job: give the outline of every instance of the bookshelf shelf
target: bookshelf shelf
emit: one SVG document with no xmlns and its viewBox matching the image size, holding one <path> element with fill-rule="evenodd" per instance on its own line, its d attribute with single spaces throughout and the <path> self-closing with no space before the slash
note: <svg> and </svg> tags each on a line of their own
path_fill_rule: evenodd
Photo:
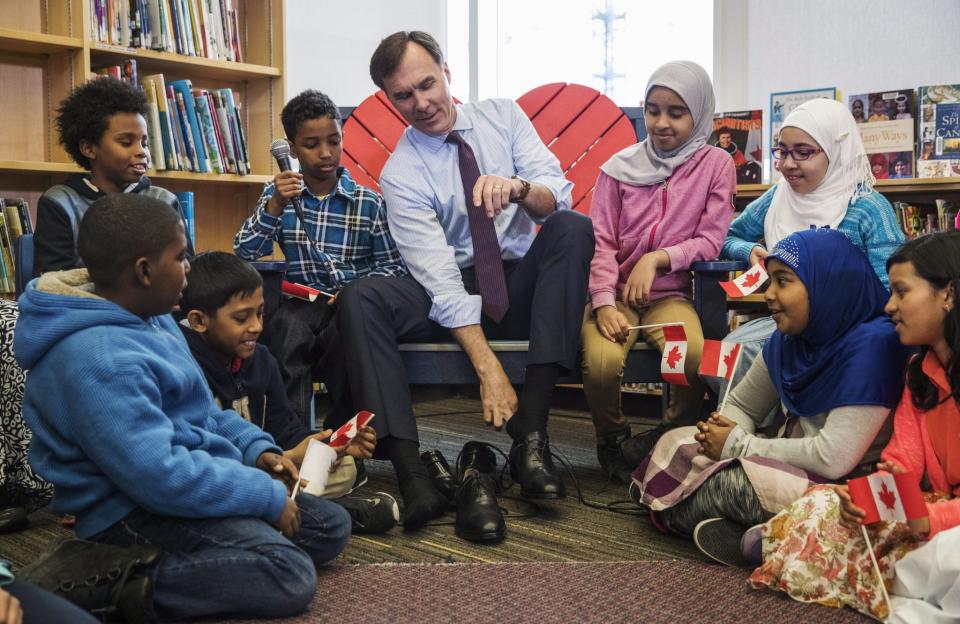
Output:
<svg viewBox="0 0 960 624">
<path fill-rule="evenodd" d="M 46 54 L 83 49 L 83 40 L 76 37 L 71 37 L 6 28 L 0 28 L 0 51 L 25 54 Z"/>
<path fill-rule="evenodd" d="M 239 81 L 260 78 L 278 77 L 282 75 L 280 68 L 276 67 L 216 60 L 200 57 L 188 56 L 158 51 L 109 45 L 91 41 L 90 46 L 91 62 L 93 66 L 114 64 L 124 59 L 133 58 L 137 59 L 138 71 L 141 75 L 157 72 L 189 73 L 192 77 L 209 78 L 221 81 Z"/>
<path fill-rule="evenodd" d="M 953 193 L 960 192 L 960 176 L 951 178 L 916 178 L 877 180 L 876 184 L 877 190 L 886 196 L 909 193 Z M 751 200 L 759 197 L 773 185 L 767 184 L 737 185 L 737 200 Z"/>
<path fill-rule="evenodd" d="M 207 174 L 179 171 L 160 171 L 150 170 L 147 175 L 152 181 L 171 180 L 223 184 L 252 185 L 256 186 L 258 191 L 267 182 L 273 179 L 273 175 L 260 175 L 252 174 L 241 176 L 234 174 Z"/>
<path fill-rule="evenodd" d="M 82 171 L 78 166 L 72 163 L 36 161 L 0 160 L 0 172 L 7 173 L 34 173 L 38 174 L 61 173 L 77 173 Z"/>
</svg>

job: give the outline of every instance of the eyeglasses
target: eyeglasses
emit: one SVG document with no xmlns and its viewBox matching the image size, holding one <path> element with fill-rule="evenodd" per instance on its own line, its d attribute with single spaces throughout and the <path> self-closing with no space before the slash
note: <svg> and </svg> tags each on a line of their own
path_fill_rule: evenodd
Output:
<svg viewBox="0 0 960 624">
<path fill-rule="evenodd" d="M 807 160 L 818 153 L 824 151 L 820 148 L 814 148 L 805 146 L 801 146 L 793 149 L 789 149 L 782 146 L 778 146 L 771 149 L 773 157 L 778 160 L 785 160 L 788 156 L 792 156 L 794 160 L 798 162 Z"/>
</svg>

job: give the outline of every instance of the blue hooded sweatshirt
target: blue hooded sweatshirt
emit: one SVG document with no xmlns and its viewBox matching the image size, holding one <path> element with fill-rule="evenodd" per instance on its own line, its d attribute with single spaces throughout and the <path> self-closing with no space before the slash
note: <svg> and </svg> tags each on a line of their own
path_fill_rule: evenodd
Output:
<svg viewBox="0 0 960 624">
<path fill-rule="evenodd" d="M 23 414 L 34 434 L 28 455 L 33 468 L 55 486 L 53 511 L 77 515 L 76 535 L 85 539 L 107 529 L 138 507 L 156 514 L 185 518 L 251 516 L 274 522 L 281 516 L 287 496 L 285 486 L 254 465 L 263 451 L 281 452 L 269 435 L 234 412 L 217 408 L 203 375 L 170 315 L 143 319 L 94 293 L 86 268 L 46 274 L 30 283 L 19 301 L 20 315 L 15 330 L 14 351 L 21 368 L 29 369 L 24 396 Z"/>
</svg>

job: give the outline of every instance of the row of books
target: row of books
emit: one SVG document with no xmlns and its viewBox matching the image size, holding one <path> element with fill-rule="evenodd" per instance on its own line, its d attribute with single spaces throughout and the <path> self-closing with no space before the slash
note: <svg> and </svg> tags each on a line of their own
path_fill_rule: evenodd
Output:
<svg viewBox="0 0 960 624">
<path fill-rule="evenodd" d="M 900 202 L 893 202 L 894 211 L 901 227 L 909 239 L 915 238 L 936 232 L 954 230 L 958 229 L 957 218 L 958 218 L 957 207 L 950 201 L 942 199 L 936 199 L 933 204 L 923 204 Z"/>
<path fill-rule="evenodd" d="M 852 95 L 848 97 L 849 108 L 858 125 L 874 176 L 878 179 L 960 177 L 960 84 L 927 86 Z M 763 181 L 764 162 L 769 153 L 762 150 L 763 110 L 749 110 L 716 114 L 714 128 L 708 142 L 729 152 L 735 162 L 738 184 L 756 184 Z M 833 87 L 771 94 L 768 150 L 778 142 L 779 131 L 790 112 L 802 103 L 815 98 L 839 99 L 837 89 Z M 780 177 L 774 165 L 769 179 L 775 183 Z"/>
<path fill-rule="evenodd" d="M 174 170 L 221 174 L 228 173 L 244 175 L 250 171 L 246 142 L 240 115 L 240 104 L 231 88 L 209 89 L 195 89 L 189 79 L 166 81 L 162 73 L 138 77 L 135 59 L 130 59 L 121 65 L 102 68 L 96 72 L 129 82 L 144 89 L 148 105 L 147 123 L 149 128 L 152 164 L 156 170 Z"/>
<path fill-rule="evenodd" d="M 24 234 L 29 234 L 33 232 L 33 228 L 28 205 L 24 199 L 18 198 L 0 198 L 0 292 L 13 294 L 16 290 L 15 256 L 13 242 Z"/>
<path fill-rule="evenodd" d="M 96 42 L 126 47 L 150 49 L 219 60 L 242 62 L 238 11 L 233 0 L 87 0 L 91 3 L 90 20 L 90 31 Z"/>
</svg>

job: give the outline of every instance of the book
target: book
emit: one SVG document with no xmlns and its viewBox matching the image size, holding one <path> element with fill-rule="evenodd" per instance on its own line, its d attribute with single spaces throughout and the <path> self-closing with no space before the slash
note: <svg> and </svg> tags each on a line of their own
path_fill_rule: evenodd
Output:
<svg viewBox="0 0 960 624">
<path fill-rule="evenodd" d="M 196 249 L 195 230 L 195 214 L 194 193 L 191 191 L 178 191 L 174 193 L 177 197 L 186 222 L 187 231 L 186 234 L 194 249 Z"/>
<path fill-rule="evenodd" d="M 2 265 L 2 275 L 0 275 L 0 291 L 7 293 L 14 293 L 16 289 L 15 286 L 15 268 L 13 256 L 13 249 L 6 222 L 4 211 L 0 210 L 0 265 Z"/>
<path fill-rule="evenodd" d="M 22 198 L 1 198 L 0 205 L 5 206 L 5 211 L 13 208 L 16 210 L 20 225 L 23 234 L 33 234 L 33 228 L 32 221 L 29 210 L 29 206 L 26 200 Z"/>
<path fill-rule="evenodd" d="M 224 146 L 224 150 L 227 161 L 228 170 L 233 173 L 240 173 L 237 164 L 237 153 L 233 142 L 231 128 L 228 118 L 227 113 L 222 94 L 218 91 L 214 90 L 210 94 L 213 99 L 219 128 Z"/>
<path fill-rule="evenodd" d="M 713 131 L 708 139 L 708 144 L 717 146 L 731 154 L 735 165 L 738 184 L 759 184 L 762 180 L 762 110 L 751 110 L 723 113 L 719 113 L 714 116 Z"/>
<path fill-rule="evenodd" d="M 154 168 L 157 170 L 164 170 L 168 168 L 166 163 L 163 139 L 164 134 L 161 127 L 159 112 L 154 81 L 151 80 L 144 83 L 144 87 L 147 99 L 147 105 L 149 118 L 147 120 L 150 126 L 150 139 L 149 143 Z"/>
<path fill-rule="evenodd" d="M 179 155 L 176 149 L 167 98 L 165 80 L 163 74 L 154 74 L 142 77 L 143 84 L 152 84 L 158 112 L 161 136 L 157 138 L 152 138 L 152 144 L 157 145 L 162 144 L 166 168 L 170 170 L 183 170 L 179 159 Z"/>
<path fill-rule="evenodd" d="M 785 119 L 792 110 L 801 104 L 812 99 L 822 98 L 836 100 L 836 87 L 774 93 L 770 94 L 770 126 L 768 150 L 776 146 L 779 141 L 779 133 Z M 775 162 L 771 158 L 770 177 L 771 184 L 780 181 L 780 175 Z"/>
<path fill-rule="evenodd" d="M 180 135 L 183 142 L 186 156 L 191 165 L 190 170 L 206 172 L 208 169 L 202 169 L 201 161 L 201 157 L 198 151 L 198 147 L 194 140 L 194 136 L 188 116 L 184 97 L 182 93 L 174 93 L 177 107 L 179 124 L 181 133 Z"/>
<path fill-rule="evenodd" d="M 924 86 L 918 88 L 918 100 L 920 109 L 918 125 L 919 144 L 917 168 L 917 177 L 926 178 L 960 177 L 960 84 Z"/>
<path fill-rule="evenodd" d="M 208 157 L 211 172 L 220 174 L 225 173 L 223 162 L 213 123 L 212 113 L 210 109 L 206 90 L 193 89 L 193 98 L 197 114 L 197 118 L 200 125 L 200 132 L 204 145 L 204 149 Z"/>
<path fill-rule="evenodd" d="M 7 204 L 5 200 L 0 199 L 0 206 L 6 218 L 6 223 L 8 230 L 9 237 L 11 241 L 15 240 L 24 234 L 23 225 L 22 225 L 17 204 Z"/>
<path fill-rule="evenodd" d="M 206 151 L 202 135 L 202 130 L 198 116 L 195 101 L 193 97 L 193 88 L 190 79 L 172 80 L 169 84 L 174 90 L 178 97 L 178 106 L 180 102 L 181 95 L 186 116 L 187 124 L 184 128 L 184 132 L 191 135 L 196 157 L 195 163 L 199 172 L 206 173 L 211 171 L 210 157 Z"/>
<path fill-rule="evenodd" d="M 914 156 L 915 116 L 914 93 L 912 89 L 870 93 L 849 96 L 848 100 L 851 113 L 857 123 L 871 167 L 874 177 L 879 180 L 884 179 L 913 178 L 915 169 Z"/>
</svg>

